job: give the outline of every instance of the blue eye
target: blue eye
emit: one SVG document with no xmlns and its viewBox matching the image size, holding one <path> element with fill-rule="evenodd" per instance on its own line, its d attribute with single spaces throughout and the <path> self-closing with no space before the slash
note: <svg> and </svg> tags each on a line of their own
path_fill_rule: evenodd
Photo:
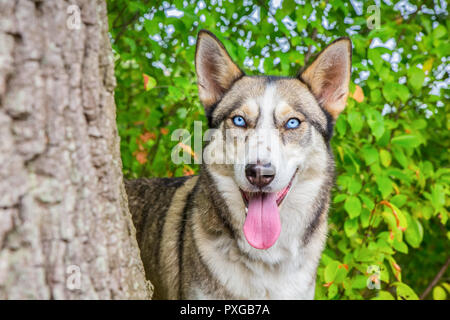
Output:
<svg viewBox="0 0 450 320">
<path fill-rule="evenodd" d="M 300 124 L 300 120 L 299 120 L 296 118 L 292 118 L 288 120 L 285 125 L 285 128 L 289 129 L 293 129 L 298 128 Z"/>
<path fill-rule="evenodd" d="M 246 126 L 246 122 L 242 116 L 235 116 L 234 118 L 233 116 L 233 120 L 232 118 L 234 124 L 239 127 L 244 127 Z"/>
</svg>

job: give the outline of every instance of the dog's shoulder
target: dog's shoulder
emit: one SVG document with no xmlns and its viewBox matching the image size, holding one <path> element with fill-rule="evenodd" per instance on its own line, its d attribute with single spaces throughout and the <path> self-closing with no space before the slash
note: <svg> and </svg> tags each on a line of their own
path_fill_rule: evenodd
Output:
<svg viewBox="0 0 450 320">
<path fill-rule="evenodd" d="M 172 194 L 188 180 L 193 176 L 184 176 L 186 177 L 168 178 L 142 178 L 131 180 L 126 180 L 124 181 L 130 207 L 137 208 L 144 207 L 148 202 L 156 204 L 159 201 L 165 199 L 170 199 Z"/>
<path fill-rule="evenodd" d="M 138 241 L 139 241 L 142 228 L 145 228 L 145 223 L 155 219 L 147 219 L 150 211 L 154 213 L 154 218 L 159 215 L 163 215 L 171 205 L 172 199 L 176 191 L 185 184 L 189 180 L 194 176 L 185 176 L 187 177 L 167 178 L 143 178 L 131 180 L 125 180 L 125 187 L 128 198 L 128 203 L 129 207 L 137 233 Z"/>
</svg>

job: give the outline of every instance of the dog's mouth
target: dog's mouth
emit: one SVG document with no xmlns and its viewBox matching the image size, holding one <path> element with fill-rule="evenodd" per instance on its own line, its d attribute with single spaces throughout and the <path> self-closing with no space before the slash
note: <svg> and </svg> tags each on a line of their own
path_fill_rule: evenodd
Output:
<svg viewBox="0 0 450 320">
<path fill-rule="evenodd" d="M 287 195 L 292 185 L 293 180 L 296 175 L 297 171 L 296 171 L 287 186 L 278 192 L 251 192 L 253 193 L 241 191 L 242 196 L 246 207 L 246 217 L 243 229 L 244 229 L 244 234 L 249 244 L 258 249 L 267 249 L 274 245 L 280 234 L 281 230 L 281 226 L 279 212 L 279 207 Z"/>
<path fill-rule="evenodd" d="M 285 188 L 278 192 L 276 192 L 276 203 L 278 207 L 279 207 L 291 188 L 293 180 L 296 174 L 294 173 L 289 183 Z M 267 192 L 246 192 L 241 189 L 240 189 L 243 200 L 246 207 L 247 210 L 248 208 L 249 200 L 253 197 L 268 194 Z"/>
</svg>

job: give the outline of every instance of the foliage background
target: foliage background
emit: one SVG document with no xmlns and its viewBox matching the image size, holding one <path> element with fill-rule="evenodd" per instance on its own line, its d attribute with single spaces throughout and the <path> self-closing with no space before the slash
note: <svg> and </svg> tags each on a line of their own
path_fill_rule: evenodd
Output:
<svg viewBox="0 0 450 320">
<path fill-rule="evenodd" d="M 155 176 L 179 176 L 197 173 L 196 165 L 176 165 L 170 161 L 171 150 L 178 143 L 169 139 L 172 131 L 183 127 L 193 133 L 193 122 L 200 120 L 207 129 L 203 109 L 198 100 L 194 63 L 195 41 L 198 30 L 204 28 L 213 31 L 223 42 L 233 58 L 249 74 L 293 75 L 327 44 L 339 36 L 350 36 L 353 43 L 352 95 L 344 112 L 338 119 L 332 144 L 336 159 L 337 177 L 329 218 L 330 228 L 329 237 L 318 272 L 316 299 L 414 299 L 421 295 L 429 299 L 447 299 L 450 293 L 449 272 L 445 272 L 427 296 L 424 291 L 449 261 L 448 200 L 450 175 L 448 148 L 450 123 L 448 86 L 450 47 L 448 33 L 450 23 L 446 1 L 292 1 L 193 1 L 136 1 L 114 0 L 108 2 L 110 31 L 116 58 L 115 66 L 117 81 L 116 98 L 124 173 L 126 177 Z M 370 266 L 380 267 L 381 290 L 367 289 L 367 280 L 371 274 Z M 366 21 L 372 22 L 376 3 L 380 14 L 380 28 L 370 29 Z"/>
</svg>

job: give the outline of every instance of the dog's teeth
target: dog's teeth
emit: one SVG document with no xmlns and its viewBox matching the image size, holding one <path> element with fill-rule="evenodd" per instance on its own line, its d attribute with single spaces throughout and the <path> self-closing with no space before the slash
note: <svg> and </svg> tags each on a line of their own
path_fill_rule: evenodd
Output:
<svg viewBox="0 0 450 320">
<path fill-rule="evenodd" d="M 248 207 L 245 207 L 245 212 L 248 213 Z"/>
</svg>

